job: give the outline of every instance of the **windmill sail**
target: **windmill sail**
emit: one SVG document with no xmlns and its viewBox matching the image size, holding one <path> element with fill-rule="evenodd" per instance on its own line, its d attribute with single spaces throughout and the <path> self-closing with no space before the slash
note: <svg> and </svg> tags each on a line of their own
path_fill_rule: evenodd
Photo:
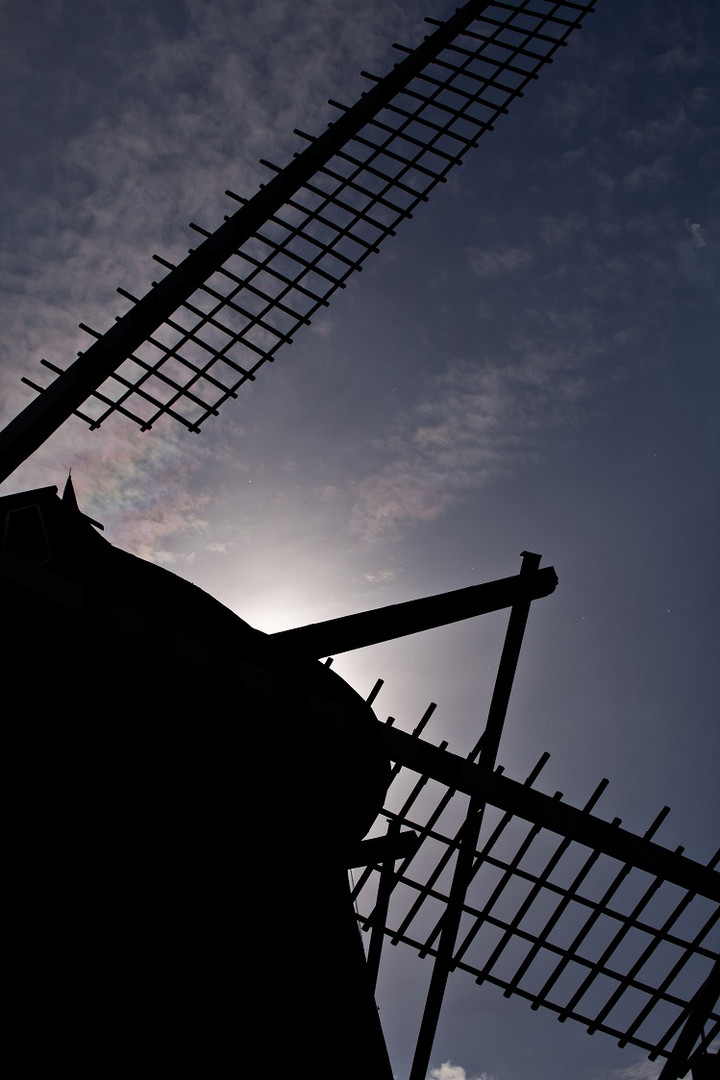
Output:
<svg viewBox="0 0 720 1080">
<path fill-rule="evenodd" d="M 412 735 L 389 726 L 386 735 L 395 770 L 383 813 L 396 830 L 412 831 L 418 840 L 407 853 L 370 863 L 357 878 L 354 894 L 362 928 L 427 957 L 438 958 L 448 896 L 447 878 L 468 831 L 468 800 L 479 794 L 487 809 L 464 883 L 461 930 L 448 963 L 450 969 L 525 1000 L 532 1009 L 548 1009 L 561 1021 L 572 1020 L 664 1062 L 663 1080 L 684 1076 L 720 1035 L 718 929 L 720 918 L 720 850 L 705 866 L 663 846 L 654 839 L 670 811 L 665 806 L 641 837 L 623 829 L 618 818 L 606 822 L 594 811 L 608 784 L 603 779 L 581 810 L 564 803 L 560 792 L 551 797 L 533 788 L 549 756 L 544 755 L 523 784 L 482 768 L 478 761 L 483 739 L 464 760 L 421 739 L 431 708 Z"/>
<path fill-rule="evenodd" d="M 0 435 L 0 480 L 4 479 L 74 412 L 95 429 L 115 412 L 129 418 L 145 430 L 166 414 L 194 433 L 294 337 L 401 224 L 493 126 L 593 9 L 593 4 L 571 0 L 518 0 L 495 2 L 472 0 L 441 24 L 414 50 L 396 46 L 405 56 L 384 78 L 367 75 L 372 87 L 350 109 L 336 103 L 341 116 L 318 138 L 298 132 L 308 145 L 284 168 L 269 166 L 277 174 L 249 200 L 228 191 L 237 208 L 214 233 L 192 226 L 204 239 L 178 266 L 154 256 L 169 273 L 140 299 L 120 289 L 133 306 L 104 333 L 82 326 L 96 341 L 65 371 L 44 362 L 58 377 L 46 388 L 25 379 L 40 395 Z"/>
<path fill-rule="evenodd" d="M 353 891 L 361 923 L 375 933 L 371 953 L 376 968 L 384 936 L 434 959 L 410 1080 L 425 1080 L 448 976 L 458 970 L 528 1001 L 533 1009 L 550 1008 L 562 1022 L 569 1018 L 647 1052 L 650 1058 L 667 1057 L 661 1080 L 677 1080 L 703 1059 L 720 1033 L 717 926 L 720 916 L 720 850 L 705 867 L 652 840 L 669 811 L 665 807 L 642 837 L 622 828 L 620 820 L 604 821 L 592 813 L 608 782 L 603 780 L 581 811 L 532 788 L 548 757 L 543 757 L 523 785 L 496 772 L 497 753 L 531 602 L 540 595 L 527 591 L 512 606 L 484 731 L 466 761 L 419 738 L 435 707 L 431 706 L 412 735 L 387 725 L 384 739 L 395 768 L 383 811 L 396 836 L 405 828 L 418 839 L 396 868 L 394 854 L 366 868 Z M 524 551 L 519 578 L 531 582 L 539 573 L 540 557 Z"/>
</svg>

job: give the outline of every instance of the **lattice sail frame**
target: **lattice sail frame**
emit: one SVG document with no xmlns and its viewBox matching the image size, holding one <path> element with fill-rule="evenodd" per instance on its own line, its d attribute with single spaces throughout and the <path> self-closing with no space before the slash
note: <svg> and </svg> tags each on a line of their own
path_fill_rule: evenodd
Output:
<svg viewBox="0 0 720 1080">
<path fill-rule="evenodd" d="M 472 0 L 446 21 L 426 20 L 437 28 L 414 50 L 395 45 L 405 56 L 383 79 L 363 73 L 374 84 L 350 109 L 331 101 L 342 114 L 319 138 L 297 132 L 309 145 L 283 168 L 268 165 L 276 174 L 250 201 L 228 191 L 241 206 L 214 232 L 192 225 L 206 239 L 177 266 L 154 256 L 170 272 L 140 299 L 118 289 L 133 305 L 105 334 L 80 325 L 97 340 L 65 371 L 44 359 L 43 363 L 59 376 L 47 389 L 28 379 L 23 380 L 42 395 L 0 437 L 0 452 L 11 461 L 3 467 L 6 476 L 74 411 L 94 429 L 116 412 L 147 429 L 166 414 L 194 433 L 277 353 L 332 297 L 447 175 L 549 62 L 594 6 L 578 0 Z M 53 424 L 33 413 L 34 434 L 28 434 L 31 407 L 43 403 L 58 414 Z"/>
<path fill-rule="evenodd" d="M 717 1003 L 720 975 L 720 851 L 704 866 L 655 843 L 653 837 L 670 811 L 665 806 L 641 838 L 625 832 L 618 817 L 607 823 L 592 813 L 608 782 L 603 779 L 580 811 L 562 802 L 561 792 L 549 798 L 533 788 L 550 755 L 544 755 L 522 785 L 502 778 L 502 768 L 489 777 L 477 764 L 483 745 L 482 737 L 464 761 L 420 738 L 436 706 L 431 705 L 410 736 L 387 726 L 389 750 L 396 763 L 384 810 L 390 845 L 416 837 L 405 854 L 368 864 L 354 875 L 353 894 L 361 928 L 371 933 L 370 956 L 376 969 L 383 937 L 437 960 L 439 934 L 450 898 L 454 864 L 474 814 L 481 813 L 482 825 L 463 894 L 460 932 L 448 967 L 525 999 L 532 1009 L 547 1008 L 561 1021 L 572 1020 L 645 1052 L 650 1059 L 665 1058 L 663 1080 L 680 1077 L 720 1035 L 720 1011 Z M 451 758 L 464 778 L 464 791 L 442 779 Z M 471 771 L 484 806 L 473 809 Z"/>
</svg>

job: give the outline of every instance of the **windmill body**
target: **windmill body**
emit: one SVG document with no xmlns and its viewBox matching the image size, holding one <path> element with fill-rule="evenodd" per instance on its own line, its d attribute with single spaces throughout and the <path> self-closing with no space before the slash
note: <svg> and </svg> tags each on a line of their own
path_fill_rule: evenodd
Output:
<svg viewBox="0 0 720 1080">
<path fill-rule="evenodd" d="M 157 1068 L 224 1069 L 250 1031 L 260 1031 L 274 1011 L 284 1016 L 286 1064 L 316 1053 L 331 1031 L 339 1046 L 357 1042 L 357 1075 L 390 1075 L 346 878 L 350 854 L 377 817 L 389 779 L 389 765 L 375 718 L 363 699 L 325 665 L 296 657 L 194 586 L 107 543 L 79 510 L 68 485 L 62 501 L 51 488 L 0 499 L 3 533 L 3 614 L 11 630 L 3 660 L 24 692 L 26 724 L 15 724 L 6 748 L 12 764 L 13 870 L 11 981 L 17 987 L 15 1027 L 37 1068 L 49 1067 L 59 1051 L 76 1056 L 79 1018 L 84 1018 L 80 1072 L 146 1062 Z M 277 978 L 290 952 L 305 993 Z M 306 875 L 308 883 L 295 894 L 291 927 L 285 914 L 288 883 Z M 220 689 L 226 670 L 234 671 L 231 697 Z M 43 1037 L 32 1034 L 42 1017 Z"/>
</svg>

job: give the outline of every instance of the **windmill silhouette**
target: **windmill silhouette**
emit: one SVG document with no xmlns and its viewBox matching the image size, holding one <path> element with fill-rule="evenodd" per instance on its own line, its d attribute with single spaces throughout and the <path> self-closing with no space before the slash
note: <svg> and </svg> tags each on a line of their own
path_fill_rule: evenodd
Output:
<svg viewBox="0 0 720 1080">
<path fill-rule="evenodd" d="M 143 688 L 142 716 L 198 715 L 218 674 L 242 660 L 237 678 L 248 715 L 272 715 L 274 724 L 242 747 L 252 760 L 272 761 L 283 801 L 242 858 L 272 884 L 242 912 L 243 927 L 280 925 L 283 911 L 264 912 L 268 895 L 279 895 L 290 858 L 296 877 L 311 877 L 328 902 L 300 898 L 293 918 L 304 932 L 268 945 L 252 969 L 255 998 L 247 1022 L 258 1025 L 280 1004 L 263 971 L 276 971 L 294 945 L 297 972 L 313 968 L 327 995 L 302 1010 L 296 986 L 288 991 L 283 1014 L 296 1050 L 319 1036 L 308 1015 L 322 1012 L 322 1028 L 367 1048 L 356 1058 L 357 1075 L 389 1074 L 352 926 L 343 875 L 350 862 L 365 867 L 353 892 L 364 926 L 372 931 L 369 970 L 376 969 L 384 936 L 433 956 L 433 974 L 412 1077 L 424 1077 L 446 979 L 455 968 L 668 1059 L 663 1076 L 678 1076 L 691 1065 L 701 1075 L 705 1051 L 717 1033 L 717 959 L 705 942 L 712 920 L 691 940 L 674 933 L 674 923 L 697 895 L 718 904 L 718 874 L 652 844 L 652 832 L 638 838 L 591 816 L 598 793 L 578 812 L 532 790 L 495 774 L 495 756 L 529 605 L 554 589 L 555 575 L 527 553 L 516 577 L 442 598 L 264 638 L 190 587 L 105 545 L 77 509 L 69 486 L 62 502 L 48 489 L 3 499 L 7 607 L 19 632 L 8 660 L 29 686 L 34 678 L 25 643 L 45 629 L 43 712 L 59 712 L 50 687 L 73 677 L 72 658 L 79 647 L 90 673 L 77 706 L 85 726 L 101 701 L 118 728 L 133 708 L 137 687 L 117 683 L 116 668 L 151 653 L 170 678 Z M 117 411 L 147 429 L 167 415 L 194 432 L 277 354 L 435 187 L 562 45 L 592 6 L 527 2 L 465 5 L 319 137 L 250 200 L 235 213 L 144 297 L 104 334 L 33 403 L 0 437 L 4 478 L 75 411 L 95 427 Z M 198 1040 L 183 1039 L 183 1000 L 207 963 L 194 938 L 177 948 L 189 905 L 158 934 L 157 926 L 177 891 L 191 895 L 216 954 L 225 947 L 207 923 L 226 928 L 233 912 L 214 913 L 203 892 L 225 901 L 234 888 L 225 857 L 231 836 L 217 824 L 238 815 L 227 794 L 237 788 L 223 744 L 215 741 L 212 778 L 207 757 L 194 763 L 203 775 L 202 835 L 197 835 L 198 800 L 188 800 L 186 763 L 198 754 L 195 731 L 185 726 L 167 776 L 168 729 L 134 734 L 146 747 L 146 767 L 139 776 L 128 748 L 116 754 L 112 771 L 92 778 L 104 836 L 112 823 L 115 855 L 130 834 L 136 845 L 122 864 L 131 881 L 142 864 L 146 894 L 140 906 L 124 894 L 125 931 L 112 942 L 99 924 L 93 934 L 111 952 L 86 961 L 86 979 L 122 969 L 124 992 L 142 958 L 133 939 L 147 943 L 150 918 L 156 950 L 149 981 L 175 992 L 162 1025 L 149 999 L 125 1020 L 150 1040 L 152 1025 L 201 1064 L 231 1019 L 222 1009 L 232 998 L 228 974 L 213 967 L 215 991 L 206 1001 Z M 365 704 L 329 671 L 311 660 L 505 606 L 512 612 L 486 732 L 468 761 L 434 749 L 420 738 L 378 726 Z M 610 960 L 630 934 L 642 933 L 648 958 L 669 942 L 685 963 L 701 961 L 695 985 L 679 997 L 668 974 L 649 984 L 638 965 L 616 972 Z M 86 804 L 66 809 L 83 841 L 53 869 L 87 884 L 86 853 L 103 842 L 80 824 Z M 632 871 L 652 875 L 652 884 L 629 916 L 611 908 L 612 897 Z M 643 920 L 644 908 L 665 884 L 683 890 L 682 899 L 658 927 Z M 600 960 L 584 957 L 581 944 L 597 921 L 607 917 L 617 929 Z M 530 873 L 522 863 L 531 842 L 550 833 L 561 838 L 542 871 Z M 574 881 L 558 886 L 552 871 L 572 844 L 590 851 Z M 621 866 L 594 900 L 579 891 L 592 866 L 606 858 Z M 472 899 L 471 884 L 488 865 L 502 872 L 496 890 L 481 907 Z M 588 916 L 573 938 L 559 943 L 552 934 L 564 911 L 578 908 Z M 549 920 L 530 933 L 522 920 L 549 892 L 557 901 Z M 133 773 L 133 820 L 110 818 L 110 804 L 123 805 L 123 780 Z M 526 819 L 531 829 L 511 855 L 498 848 L 510 824 Z M 394 826 L 386 840 L 359 843 L 381 810 Z M 610 991 L 591 1015 L 580 1004 L 592 985 L 609 979 Z M 413 808 L 427 784 L 440 787 L 436 806 L 416 819 Z M 583 977 L 563 999 L 552 996 L 562 974 L 577 965 Z M 674 1010 L 671 1022 L 650 1038 L 642 1028 L 660 1007 Z M 452 835 L 440 822 L 447 808 L 466 797 L 468 805 Z M 512 915 L 500 914 L 518 881 L 530 886 L 528 896 Z M 88 796 L 83 740 L 75 746 L 76 786 Z M 542 985 L 524 981 L 534 962 L 557 961 Z M 243 820 L 251 820 L 260 794 L 244 779 Z M 512 974 L 502 974 L 508 953 L 521 940 L 528 948 Z M 350 771 L 328 770 L 322 761 L 330 744 L 341 761 L 354 760 Z M 281 836 L 300 806 L 304 822 L 300 840 Z M 609 1017 L 632 994 L 645 995 L 631 1016 Z M 480 939 L 487 928 L 500 934 L 489 954 L 478 960 Z M 43 862 L 47 868 L 63 845 L 51 834 Z M 396 802 L 408 771 L 419 777 L 411 794 Z M 114 1036 L 97 1011 L 98 1048 Z M 431 840 L 444 850 L 430 867 L 422 860 Z M 322 820 L 331 805 L 334 820 L 313 835 L 306 823 Z M 201 869 L 202 891 L 183 875 L 188 864 Z M 57 924 L 42 938 L 45 949 L 59 949 Z M 486 840 L 479 842 L 495 807 L 502 815 Z M 187 665 L 204 673 L 201 682 L 182 678 Z M 454 860 L 451 887 L 435 884 Z M 42 786 L 54 791 L 50 753 Z M 436 917 L 425 935 L 416 930 L 434 909 Z M 387 761 L 395 762 L 393 781 L 385 795 Z M 60 952 L 54 967 L 67 971 L 71 957 Z M 71 892 L 63 917 L 72 919 L 76 895 Z M 176 686 L 169 711 L 168 682 Z"/>
</svg>

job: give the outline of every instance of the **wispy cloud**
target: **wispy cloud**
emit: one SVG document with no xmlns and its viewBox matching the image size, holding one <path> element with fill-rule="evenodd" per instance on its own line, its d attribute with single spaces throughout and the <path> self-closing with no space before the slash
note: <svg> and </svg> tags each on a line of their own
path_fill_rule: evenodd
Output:
<svg viewBox="0 0 720 1080">
<path fill-rule="evenodd" d="M 587 216 L 571 211 L 561 217 L 547 216 L 540 222 L 540 235 L 545 244 L 551 248 L 565 248 L 573 245 L 587 233 L 588 225 Z"/>
<path fill-rule="evenodd" d="M 298 148 L 293 126 L 319 131 L 334 112 L 324 103 L 329 93 L 352 100 L 362 84 L 358 71 L 364 66 L 384 68 L 390 35 L 417 37 L 421 17 L 396 0 L 349 20 L 343 5 L 276 3 L 239 5 L 232 0 L 189 1 L 162 28 L 153 13 L 135 14 L 100 4 L 80 27 L 70 7 L 45 5 L 42 36 L 21 20 L 6 28 L 8 98 L 25 110 L 10 127 L 16 145 L 9 148 L 6 175 L 16 182 L 2 191 L 3 249 L 0 253 L 0 313 L 4 331 L 0 347 L 0 423 L 7 423 L 33 396 L 19 381 L 22 374 L 46 384 L 52 378 L 38 366 L 41 356 L 64 368 L 89 341 L 76 327 L 81 320 L 102 333 L 127 306 L 114 292 L 118 284 L 141 296 L 159 274 L 150 257 L 154 250 L 171 259 L 181 258 L 195 238 L 185 228 L 191 219 L 213 229 L 229 210 L 223 191 L 228 186 L 248 196 L 267 175 L 257 160 L 263 156 L 283 162 Z M 48 34 L 58 43 L 55 79 L 38 77 L 38 51 L 46 48 Z M 109 70 L 98 101 L 95 82 L 84 73 L 103 61 Z M 88 63 L 64 63 L 64 38 L 86 58 Z M 111 440 L 112 454 L 129 453 L 128 471 L 134 471 L 141 456 Z M 94 436 L 92 456 L 97 454 L 105 433 Z M 331 324 L 320 323 L 315 332 L 328 333 Z M 33 179 L 24 186 L 23 172 Z"/>
<path fill-rule="evenodd" d="M 592 84 L 588 81 L 576 81 L 570 82 L 560 81 L 555 87 L 553 91 L 546 95 L 544 106 L 544 114 L 547 121 L 555 130 L 567 138 L 575 134 L 589 110 L 598 108 L 603 96 L 603 87 L 598 83 Z"/>
<path fill-rule="evenodd" d="M 624 177 L 624 184 L 629 190 L 654 189 L 663 187 L 671 182 L 673 175 L 673 168 L 671 160 L 665 156 L 659 156 L 649 163 L 636 166 Z"/>
<path fill-rule="evenodd" d="M 485 250 L 475 247 L 469 247 L 467 252 L 469 265 L 473 274 L 480 278 L 491 278 L 506 274 L 511 274 L 528 268 L 533 263 L 533 255 L 528 249 L 512 246 L 507 246 L 494 250 Z"/>
<path fill-rule="evenodd" d="M 380 449 L 386 463 L 353 484 L 352 527 L 365 543 L 371 544 L 382 537 L 398 536 L 400 528 L 436 519 L 458 501 L 503 476 L 511 475 L 520 465 L 539 456 L 545 433 L 559 424 L 572 423 L 576 409 L 588 391 L 589 382 L 582 366 L 595 346 L 588 342 L 585 355 L 568 346 L 546 347 L 528 337 L 518 336 L 509 344 L 507 361 L 477 358 L 472 362 L 451 362 L 443 375 L 434 380 L 423 400 L 399 418 L 395 429 Z"/>
<path fill-rule="evenodd" d="M 657 1080 L 662 1070 L 662 1064 L 645 1059 L 635 1064 L 611 1071 L 610 1080 Z"/>
<path fill-rule="evenodd" d="M 637 150 L 652 150 L 656 149 L 666 151 L 670 147 L 675 148 L 696 138 L 698 133 L 692 118 L 684 107 L 678 106 L 670 112 L 650 118 L 640 125 L 629 128 L 624 135 L 627 142 Z"/>
<path fill-rule="evenodd" d="M 686 72 L 695 72 L 702 68 L 707 59 L 707 54 L 702 50 L 696 48 L 692 49 L 683 44 L 679 44 L 662 53 L 655 61 L 654 66 L 662 74 L 675 71 Z"/>
<path fill-rule="evenodd" d="M 120 283 L 141 294 L 153 276 L 152 249 L 175 258 L 189 245 L 184 223 L 197 216 L 209 228 L 221 219 L 225 185 L 250 194 L 261 175 L 256 158 L 266 155 L 281 162 L 297 147 L 290 133 L 295 124 L 318 131 L 329 114 L 316 109 L 328 90 L 351 101 L 359 84 L 353 75 L 362 65 L 383 67 L 389 31 L 412 42 L 418 15 L 398 0 L 348 20 L 346 7 L 317 3 L 301 7 L 287 0 L 238 6 L 233 0 L 192 1 L 184 5 L 185 22 L 172 36 L 146 20 L 135 28 L 137 50 L 128 50 L 118 84 L 99 110 L 90 100 L 80 67 L 66 72 L 57 117 L 68 123 L 70 104 L 79 111 L 65 139 L 54 134 L 43 162 L 52 182 L 9 217 L 6 255 L 0 258 L 4 331 L 0 349 L 0 420 L 7 421 L 30 396 L 19 383 L 20 374 L 35 376 L 40 355 L 64 367 L 87 341 L 75 326 L 80 318 L 103 331 L 122 307 L 113 290 Z M 445 371 L 423 386 L 415 403 L 406 403 L 389 436 L 368 451 L 365 473 L 322 487 L 323 501 L 343 507 L 353 534 L 367 542 L 440 517 L 455 503 L 542 454 L 544 434 L 558 424 L 574 423 L 591 389 L 600 331 L 612 343 L 632 339 L 638 314 L 627 312 L 632 285 L 647 282 L 647 300 L 662 306 L 678 263 L 689 282 L 704 284 L 697 265 L 709 247 L 710 226 L 648 214 L 625 218 L 572 211 L 540 219 L 536 235 L 508 243 L 504 231 L 466 249 L 467 265 L 483 287 L 476 305 L 494 319 L 491 287 L 523 287 L 512 299 L 512 331 L 504 334 L 503 349 L 449 361 Z M 209 457 L 229 454 L 220 440 L 191 440 L 165 424 L 161 436 L 140 436 L 130 424 L 122 434 L 104 431 L 80 443 L 74 421 L 58 436 L 51 456 L 34 466 L 33 481 L 58 482 L 48 466 L 71 465 L 103 506 L 84 508 L 103 520 L 116 513 L 123 539 L 140 536 L 140 548 L 168 553 L 172 530 L 204 532 L 203 494 L 188 496 Z M 592 146 L 596 167 L 630 197 L 662 189 L 671 169 L 663 140 L 684 138 L 684 115 L 677 109 L 630 127 L 625 143 L 648 149 L 647 159 L 628 167 L 607 161 L 597 140 Z M 546 99 L 546 118 L 568 134 L 605 104 L 613 83 L 557 83 Z M 552 278 L 560 294 L 573 274 L 582 288 L 572 298 L 532 309 L 534 281 Z M 36 72 L 12 54 L 13 76 L 32 88 Z M 692 68 L 689 54 L 677 53 L 664 61 L 673 70 Z M 337 332 L 332 322 L 320 319 L 313 328 L 320 338 Z M 102 10 L 129 30 L 121 11 L 104 4 Z M 558 252 L 580 256 L 571 264 L 557 258 Z M 58 18 L 52 32 L 72 30 Z M 612 258 L 602 244 L 608 237 L 615 246 Z M 638 255 L 652 246 L 652 259 Z"/>
<path fill-rule="evenodd" d="M 395 576 L 395 571 L 388 569 L 366 571 L 363 576 L 365 580 L 371 584 L 376 584 L 391 581 Z"/>
<path fill-rule="evenodd" d="M 693 246 L 697 248 L 702 248 L 707 245 L 706 232 L 700 223 L 694 222 L 687 220 L 685 224 L 692 241 Z"/>
</svg>

